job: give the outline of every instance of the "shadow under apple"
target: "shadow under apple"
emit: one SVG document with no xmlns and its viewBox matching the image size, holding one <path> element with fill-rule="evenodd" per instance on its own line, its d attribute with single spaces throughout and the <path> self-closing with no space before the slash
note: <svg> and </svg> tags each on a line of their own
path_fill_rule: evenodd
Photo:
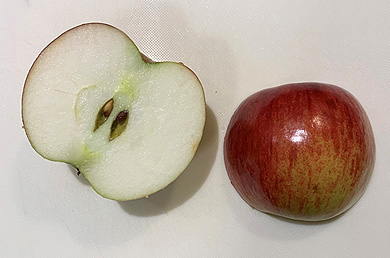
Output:
<svg viewBox="0 0 390 258">
<path fill-rule="evenodd" d="M 267 221 L 273 220 L 275 223 L 262 223 L 259 227 L 257 233 L 259 233 L 263 236 L 274 239 L 288 241 L 295 241 L 301 239 L 309 238 L 316 234 L 318 234 L 322 231 L 334 226 L 338 223 L 341 223 L 344 213 L 340 215 L 330 219 L 321 221 L 302 221 L 290 219 L 282 217 L 275 215 L 258 212 L 264 216 L 268 216 Z"/>
<path fill-rule="evenodd" d="M 287 241 L 295 241 L 300 239 L 309 238 L 328 228 L 333 227 L 339 223 L 341 223 L 345 215 L 348 211 L 328 220 L 318 221 L 300 221 L 286 218 L 272 214 L 261 212 L 251 207 L 242 200 L 231 186 L 232 189 L 229 192 L 231 196 L 231 208 L 235 216 L 236 221 L 243 226 L 254 235 L 256 235 L 273 239 Z"/>
<path fill-rule="evenodd" d="M 283 222 L 295 224 L 297 225 L 314 226 L 324 225 L 335 222 L 343 216 L 345 215 L 345 212 L 332 218 L 326 220 L 316 221 L 310 221 L 296 220 L 283 217 L 272 214 L 264 213 L 267 215 L 268 215 L 273 218 L 279 220 Z"/>
<path fill-rule="evenodd" d="M 119 202 L 123 209 L 130 214 L 141 216 L 153 216 L 166 213 L 185 202 L 194 195 L 206 179 L 214 163 L 218 147 L 218 125 L 215 115 L 209 106 L 207 106 L 207 117 L 203 137 L 194 158 L 185 170 L 177 179 L 164 189 L 146 198 L 124 202 Z"/>
</svg>

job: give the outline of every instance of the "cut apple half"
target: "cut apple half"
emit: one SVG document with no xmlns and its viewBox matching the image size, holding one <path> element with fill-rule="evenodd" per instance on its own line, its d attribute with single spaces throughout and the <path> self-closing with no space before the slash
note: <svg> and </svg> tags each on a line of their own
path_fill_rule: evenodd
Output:
<svg viewBox="0 0 390 258">
<path fill-rule="evenodd" d="M 78 26 L 67 31 L 50 43 L 40 54 L 32 66 L 25 81 L 22 100 L 22 118 L 27 136 L 33 148 L 44 158 L 71 164 L 79 170 L 99 194 L 107 198 L 117 200 L 130 200 L 144 197 L 161 190 L 177 178 L 188 165 L 194 156 L 202 136 L 206 117 L 204 92 L 201 84 L 196 75 L 187 67 L 180 63 L 170 62 L 152 62 L 141 54 L 130 38 L 120 30 L 107 24 L 91 23 Z"/>
</svg>

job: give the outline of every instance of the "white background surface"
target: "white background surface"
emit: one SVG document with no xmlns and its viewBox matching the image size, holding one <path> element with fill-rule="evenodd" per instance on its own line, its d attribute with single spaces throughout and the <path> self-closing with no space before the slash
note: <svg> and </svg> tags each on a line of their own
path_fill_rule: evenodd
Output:
<svg viewBox="0 0 390 258">
<path fill-rule="evenodd" d="M 390 221 L 390 156 L 390 93 L 390 2 L 386 0 L 334 0 L 172 1 L 77 1 L 5 0 L 0 3 L 0 257 L 255 257 L 389 257 Z M 50 41 L 69 28 L 89 21 L 99 21 L 114 25 L 126 32 L 146 55 L 158 61 L 167 60 L 182 61 L 196 72 L 203 84 L 208 105 L 208 119 L 203 140 L 193 161 L 179 179 L 165 189 L 147 199 L 121 203 L 104 199 L 97 195 L 82 177 L 78 177 L 68 165 L 43 160 L 30 146 L 22 129 L 20 105 L 23 83 L 29 68 L 38 54 Z M 237 194 L 230 184 L 224 168 L 222 152 L 222 142 L 229 118 L 240 102 L 250 94 L 265 88 L 296 81 L 321 81 L 339 85 L 351 92 L 359 99 L 369 115 L 375 133 L 377 148 L 376 166 L 368 189 L 362 199 L 346 214 L 325 223 L 303 223 L 274 218 L 251 209 Z"/>
</svg>

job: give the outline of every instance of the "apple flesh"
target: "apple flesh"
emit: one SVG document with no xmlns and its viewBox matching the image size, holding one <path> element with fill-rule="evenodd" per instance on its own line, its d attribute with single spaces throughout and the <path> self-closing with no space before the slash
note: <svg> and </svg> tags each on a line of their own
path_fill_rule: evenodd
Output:
<svg viewBox="0 0 390 258">
<path fill-rule="evenodd" d="M 375 145 L 373 133 L 368 117 L 359 102 L 348 91 L 333 85 L 309 82 L 284 85 L 260 91 L 244 100 L 231 118 L 224 140 L 224 157 L 226 169 L 232 184 L 242 198 L 251 206 L 260 211 L 292 219 L 308 221 L 317 221 L 329 219 L 338 215 L 349 209 L 363 194 L 373 170 L 375 154 Z"/>
<path fill-rule="evenodd" d="M 91 184 L 96 191 L 104 197 L 116 200 L 130 200 L 147 196 L 165 187 L 178 177 L 192 160 L 202 136 L 205 122 L 205 102 L 203 88 L 196 75 L 188 68 L 181 63 L 167 62 L 154 62 L 140 53 L 136 46 L 124 32 L 107 24 L 92 23 L 78 26 L 65 32 L 47 46 L 40 54 L 32 66 L 25 81 L 22 100 L 22 116 L 25 130 L 32 147 L 46 159 L 68 163 L 77 168 Z"/>
</svg>

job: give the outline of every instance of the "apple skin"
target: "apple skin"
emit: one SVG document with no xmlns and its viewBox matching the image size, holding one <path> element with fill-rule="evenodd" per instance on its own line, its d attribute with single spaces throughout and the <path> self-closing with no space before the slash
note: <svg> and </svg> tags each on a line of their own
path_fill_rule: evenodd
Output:
<svg viewBox="0 0 390 258">
<path fill-rule="evenodd" d="M 226 169 L 232 184 L 241 197 L 251 206 L 260 211 L 292 219 L 307 221 L 319 221 L 332 218 L 348 210 L 363 194 L 373 170 L 375 157 L 375 144 L 373 132 L 368 118 L 363 108 L 354 96 L 338 86 L 312 82 L 304 82 L 284 85 L 260 91 L 248 97 L 237 109 L 231 119 L 224 140 L 224 157 Z"/>
</svg>

